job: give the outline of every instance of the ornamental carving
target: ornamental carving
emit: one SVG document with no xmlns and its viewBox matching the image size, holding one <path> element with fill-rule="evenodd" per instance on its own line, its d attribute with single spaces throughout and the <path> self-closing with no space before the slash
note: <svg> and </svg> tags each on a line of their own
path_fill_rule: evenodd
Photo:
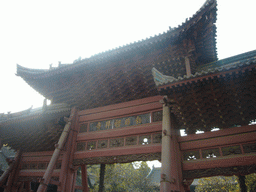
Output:
<svg viewBox="0 0 256 192">
<path fill-rule="evenodd" d="M 142 135 L 144 136 L 140 136 L 139 139 L 139 144 L 142 145 L 147 145 L 151 143 L 151 135 Z"/>
<path fill-rule="evenodd" d="M 77 151 L 84 151 L 85 149 L 86 143 L 84 142 L 79 142 L 81 143 L 77 143 Z"/>
<path fill-rule="evenodd" d="M 256 164 L 252 164 L 252 165 L 243 166 L 225 167 L 220 167 L 209 169 L 201 169 L 195 170 L 183 171 L 183 178 L 186 179 L 191 179 L 205 177 L 217 176 L 222 175 L 226 176 L 239 175 L 245 175 L 253 173 L 256 173 Z"/>
<path fill-rule="evenodd" d="M 99 139 L 97 148 L 100 149 L 107 148 L 108 146 L 108 140 L 100 140 Z"/>
<path fill-rule="evenodd" d="M 243 145 L 244 153 L 251 153 L 256 152 L 256 143 L 251 143 L 249 144 L 245 144 Z"/>
<path fill-rule="evenodd" d="M 96 149 L 96 141 L 91 141 L 87 143 L 87 150 L 91 150 Z"/>
<path fill-rule="evenodd" d="M 213 148 L 215 149 L 210 149 L 202 150 L 202 157 L 205 158 L 215 158 L 220 156 L 219 148 Z"/>
<path fill-rule="evenodd" d="M 161 143 L 162 139 L 162 133 L 157 133 L 159 134 L 154 134 L 153 137 L 153 143 Z"/>
<path fill-rule="evenodd" d="M 200 156 L 199 151 L 190 151 L 188 152 L 184 152 L 183 155 L 184 160 L 187 161 L 193 160 L 200 159 Z"/>
<path fill-rule="evenodd" d="M 126 163 L 136 161 L 146 161 L 157 160 L 161 160 L 161 154 L 160 152 L 158 153 L 152 153 L 140 154 L 128 155 L 104 157 L 94 157 L 82 159 L 76 159 L 73 161 L 73 165 L 76 166 L 78 166 L 84 164 L 98 164 L 105 163 L 103 164 L 121 163 Z"/>
<path fill-rule="evenodd" d="M 237 146 L 222 147 L 221 149 L 224 157 L 225 156 L 238 154 L 241 154 L 241 150 L 240 145 L 235 145 Z"/>
<path fill-rule="evenodd" d="M 80 132 L 79 130 L 80 133 L 87 132 L 87 123 L 83 124 L 81 124 L 80 127 Z"/>
<path fill-rule="evenodd" d="M 119 138 L 115 139 L 110 139 L 110 147 L 120 147 L 124 146 L 124 138 Z"/>
<path fill-rule="evenodd" d="M 160 111 L 153 112 L 153 122 L 162 121 L 162 115 L 163 111 L 162 110 Z"/>
<path fill-rule="evenodd" d="M 126 140 L 125 145 L 129 146 L 130 145 L 136 145 L 137 143 L 137 136 L 133 136 L 131 137 L 127 137 Z"/>
</svg>

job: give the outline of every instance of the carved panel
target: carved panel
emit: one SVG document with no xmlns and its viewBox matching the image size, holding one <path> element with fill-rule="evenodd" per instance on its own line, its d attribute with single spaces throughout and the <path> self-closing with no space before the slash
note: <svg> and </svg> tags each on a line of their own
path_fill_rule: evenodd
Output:
<svg viewBox="0 0 256 192">
<path fill-rule="evenodd" d="M 91 150 L 96 149 L 96 141 L 91 141 L 87 143 L 87 150 Z"/>
<path fill-rule="evenodd" d="M 30 169 L 30 165 L 28 163 L 24 163 L 23 165 L 22 163 L 22 169 Z"/>
<path fill-rule="evenodd" d="M 86 143 L 84 142 L 79 142 L 81 143 L 77 143 L 77 151 L 84 151 L 85 149 Z"/>
<path fill-rule="evenodd" d="M 256 172 L 256 164 L 252 164 L 252 165 L 243 166 L 225 167 L 218 167 L 210 169 L 199 169 L 195 170 L 183 171 L 183 175 L 184 179 L 189 179 L 207 177 L 223 175 L 225 176 L 240 175 L 247 175 Z"/>
<path fill-rule="evenodd" d="M 202 157 L 205 158 L 215 158 L 220 156 L 220 153 L 218 148 L 213 148 L 215 149 L 210 149 L 202 150 Z"/>
<path fill-rule="evenodd" d="M 244 153 L 252 153 L 256 152 L 256 143 L 251 143 L 249 144 L 245 144 L 243 145 Z"/>
<path fill-rule="evenodd" d="M 137 136 L 134 136 L 130 137 L 126 137 L 126 144 L 127 146 L 132 145 L 136 145 L 137 143 Z"/>
<path fill-rule="evenodd" d="M 235 145 L 237 146 L 222 147 L 221 149 L 224 157 L 225 156 L 238 154 L 241 154 L 241 150 L 240 145 Z"/>
<path fill-rule="evenodd" d="M 120 147 L 124 146 L 124 138 L 119 138 L 115 139 L 110 139 L 110 147 Z"/>
<path fill-rule="evenodd" d="M 89 130 L 90 131 L 96 131 L 105 130 L 109 129 L 126 127 L 131 126 L 143 124 L 150 123 L 150 115 L 148 112 L 147 114 L 143 114 L 135 116 L 123 117 L 124 118 L 113 119 L 105 121 L 94 122 L 90 123 Z"/>
<path fill-rule="evenodd" d="M 41 163 L 43 162 L 39 163 L 38 164 L 38 169 L 46 169 L 47 167 L 47 163 Z"/>
<path fill-rule="evenodd" d="M 183 155 L 184 160 L 187 161 L 193 160 L 200 159 L 200 156 L 199 151 L 190 151 L 188 152 L 184 152 Z"/>
<path fill-rule="evenodd" d="M 151 143 L 151 135 L 142 135 L 144 136 L 140 136 L 139 139 L 139 144 L 142 145 L 146 145 Z"/>
<path fill-rule="evenodd" d="M 99 164 L 103 163 L 107 164 L 116 163 L 124 163 L 136 161 L 144 161 L 157 160 L 161 160 L 161 154 L 160 152 L 158 153 L 151 153 L 143 154 L 125 155 L 119 156 L 95 157 L 88 158 L 82 159 L 76 159 L 73 161 L 73 165 L 76 166 L 78 166 L 82 164 Z"/>
<path fill-rule="evenodd" d="M 56 169 L 61 169 L 61 161 L 58 161 L 56 164 Z"/>
<path fill-rule="evenodd" d="M 87 132 L 87 126 L 88 128 L 87 124 L 88 125 L 86 122 L 85 124 L 81 124 L 80 127 L 80 132 L 79 130 L 80 133 Z"/>
<path fill-rule="evenodd" d="M 97 149 L 98 147 L 98 149 L 107 148 L 108 144 L 108 140 L 99 140 L 98 143 Z"/>
<path fill-rule="evenodd" d="M 37 169 L 37 163 L 33 163 L 35 162 L 31 163 L 30 164 L 30 169 Z"/>
<path fill-rule="evenodd" d="M 154 134 L 153 137 L 153 143 L 161 143 L 162 139 L 162 133 L 157 133 L 159 134 Z"/>
<path fill-rule="evenodd" d="M 162 110 L 160 111 L 153 112 L 153 117 L 152 118 L 153 122 L 162 121 L 162 117 L 163 111 Z"/>
</svg>

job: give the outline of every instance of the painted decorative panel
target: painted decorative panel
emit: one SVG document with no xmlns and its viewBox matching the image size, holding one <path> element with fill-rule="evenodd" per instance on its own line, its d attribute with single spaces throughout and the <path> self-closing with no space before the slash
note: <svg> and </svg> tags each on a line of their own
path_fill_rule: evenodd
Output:
<svg viewBox="0 0 256 192">
<path fill-rule="evenodd" d="M 107 148 L 108 146 L 108 140 L 99 140 L 98 143 L 97 149 L 98 147 L 98 149 Z"/>
<path fill-rule="evenodd" d="M 56 169 L 61 169 L 61 161 L 58 161 L 56 164 Z"/>
<path fill-rule="evenodd" d="M 47 167 L 47 163 L 38 163 L 38 169 L 46 169 Z"/>
<path fill-rule="evenodd" d="M 30 169 L 30 167 L 28 163 L 24 163 L 23 165 L 22 163 L 22 169 Z"/>
<path fill-rule="evenodd" d="M 202 157 L 205 158 L 215 158 L 220 156 L 219 148 L 213 148 L 215 149 L 210 149 L 202 150 Z"/>
<path fill-rule="evenodd" d="M 87 123 L 85 124 L 81 124 L 80 127 L 80 132 L 79 130 L 80 133 L 87 132 Z"/>
<path fill-rule="evenodd" d="M 96 141 L 91 141 L 87 143 L 87 150 L 91 150 L 96 149 Z"/>
<path fill-rule="evenodd" d="M 243 145 L 244 153 L 251 153 L 256 152 L 256 143 L 251 143 L 249 144 L 245 144 Z"/>
<path fill-rule="evenodd" d="M 184 160 L 188 160 L 186 161 L 193 160 L 200 159 L 200 156 L 199 151 L 191 151 L 183 153 L 183 156 Z"/>
<path fill-rule="evenodd" d="M 37 163 L 30 163 L 30 169 L 37 169 Z"/>
<path fill-rule="evenodd" d="M 161 143 L 162 139 L 162 133 L 157 133 L 159 134 L 154 134 L 153 137 L 153 143 Z"/>
<path fill-rule="evenodd" d="M 153 112 L 153 122 L 162 121 L 162 110 L 160 111 Z"/>
<path fill-rule="evenodd" d="M 85 149 L 86 143 L 84 142 L 79 142 L 81 143 L 77 143 L 77 151 L 84 151 Z"/>
<path fill-rule="evenodd" d="M 133 136 L 131 137 L 126 137 L 126 141 L 125 145 L 129 146 L 130 145 L 136 145 L 137 143 L 137 136 Z"/>
<path fill-rule="evenodd" d="M 124 138 L 119 138 L 115 139 L 110 139 L 110 147 L 120 147 L 124 146 Z"/>
<path fill-rule="evenodd" d="M 241 150 L 240 145 L 236 145 L 237 146 L 222 147 L 221 149 L 224 157 L 225 156 L 230 155 L 241 154 Z"/>
<path fill-rule="evenodd" d="M 126 117 L 115 119 L 104 121 L 94 122 L 90 123 L 89 131 L 97 131 L 111 129 L 120 128 L 125 127 L 138 125 L 143 124 L 150 123 L 150 113 L 146 113 L 148 114 L 144 114 L 135 116 Z"/>
<path fill-rule="evenodd" d="M 151 143 L 151 135 L 142 135 L 144 136 L 140 136 L 139 139 L 139 144 L 142 145 L 146 145 Z"/>
</svg>

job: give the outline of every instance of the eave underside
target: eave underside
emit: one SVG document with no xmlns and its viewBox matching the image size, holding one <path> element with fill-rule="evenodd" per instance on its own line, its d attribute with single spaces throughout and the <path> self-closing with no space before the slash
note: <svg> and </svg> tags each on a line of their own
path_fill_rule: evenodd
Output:
<svg viewBox="0 0 256 192">
<path fill-rule="evenodd" d="M 176 115 L 178 126 L 181 129 L 186 129 L 187 134 L 194 133 L 198 130 L 205 131 L 209 131 L 213 128 L 227 128 L 236 126 L 247 125 L 252 121 L 256 119 L 256 87 L 255 83 L 256 75 L 255 67 L 251 69 L 239 70 L 235 72 L 227 73 L 222 76 L 212 75 L 211 77 L 203 78 L 200 80 L 187 82 L 183 84 L 182 81 L 179 85 L 173 86 L 166 86 L 165 89 L 161 89 L 160 92 L 163 95 L 168 95 L 168 96 L 174 104 L 172 106 L 172 112 Z"/>
</svg>

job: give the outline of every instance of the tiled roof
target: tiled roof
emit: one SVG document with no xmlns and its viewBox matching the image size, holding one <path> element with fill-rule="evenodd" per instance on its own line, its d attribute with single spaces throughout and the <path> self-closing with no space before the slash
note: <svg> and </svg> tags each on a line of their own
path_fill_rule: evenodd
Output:
<svg viewBox="0 0 256 192">
<path fill-rule="evenodd" d="M 193 54 L 201 53 L 196 56 L 192 56 L 200 64 L 217 60 L 216 45 L 215 38 L 216 32 L 216 28 L 214 24 L 216 20 L 216 0 L 207 0 L 201 9 L 184 23 L 180 26 L 176 28 L 171 28 L 165 33 L 157 35 L 154 37 L 98 54 L 86 59 L 79 60 L 72 64 L 66 65 L 59 65 L 59 67 L 48 69 L 50 70 L 30 69 L 17 65 L 17 75 L 22 77 L 29 85 L 45 97 L 53 101 L 53 103 L 67 103 L 72 106 L 76 106 L 82 109 L 93 108 L 157 95 L 158 92 L 152 77 L 151 71 L 155 63 L 159 63 L 168 57 L 183 57 L 187 50 L 186 49 L 192 42 L 185 40 L 188 38 L 193 41 L 194 47 Z M 176 47 L 180 47 L 178 49 L 172 50 Z"/>
<path fill-rule="evenodd" d="M 50 104 L 52 105 L 45 106 L 41 108 L 31 109 L 26 110 L 18 113 L 4 114 L 1 116 L 0 123 L 0 138 L 3 144 L 7 144 L 12 148 L 16 150 L 21 148 L 24 152 L 39 151 L 45 151 L 54 149 L 54 145 L 58 140 L 61 133 L 63 129 L 64 125 L 63 117 L 68 117 L 70 112 L 70 107 L 66 104 Z"/>
<path fill-rule="evenodd" d="M 245 53 L 221 60 L 204 65 L 201 66 L 197 68 L 197 72 L 188 76 L 187 75 L 176 77 L 164 75 L 155 68 L 152 69 L 152 73 L 154 77 L 154 80 L 157 86 L 167 85 L 170 84 L 178 82 L 182 82 L 182 81 L 191 79 L 192 80 L 197 77 L 205 76 L 205 75 L 217 73 L 247 66 L 251 66 L 256 64 L 256 50 L 253 51 Z"/>
</svg>

